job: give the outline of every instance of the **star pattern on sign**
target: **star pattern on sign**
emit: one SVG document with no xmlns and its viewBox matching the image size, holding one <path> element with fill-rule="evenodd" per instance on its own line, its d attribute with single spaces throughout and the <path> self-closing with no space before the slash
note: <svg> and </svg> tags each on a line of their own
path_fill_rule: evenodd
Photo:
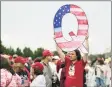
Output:
<svg viewBox="0 0 112 87">
<path fill-rule="evenodd" d="M 55 15 L 54 22 L 54 28 L 58 28 L 61 27 L 61 24 L 63 16 L 67 13 L 70 13 L 70 5 L 65 5 L 63 6 L 59 9 Z"/>
</svg>

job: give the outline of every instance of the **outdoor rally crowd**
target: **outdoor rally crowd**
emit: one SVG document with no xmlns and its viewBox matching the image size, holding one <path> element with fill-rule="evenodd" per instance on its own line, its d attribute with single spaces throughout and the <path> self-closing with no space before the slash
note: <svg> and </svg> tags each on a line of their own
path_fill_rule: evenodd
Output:
<svg viewBox="0 0 112 87">
<path fill-rule="evenodd" d="M 107 61 L 105 58 L 99 58 L 99 57 L 94 61 L 87 60 L 88 58 L 87 54 L 84 54 L 82 57 L 80 51 L 77 49 L 73 51 L 71 51 L 66 54 L 63 53 L 61 49 L 57 46 L 56 46 L 59 56 L 57 55 L 53 55 L 51 51 L 47 50 L 44 50 L 42 53 L 42 58 L 37 58 L 33 60 L 32 59 L 31 57 L 27 58 L 24 58 L 18 55 L 12 55 L 1 54 L 0 60 L 1 64 L 0 67 L 0 71 L 1 75 L 0 76 L 1 78 L 0 87 L 111 87 L 111 68 L 110 63 L 111 59 Z"/>
</svg>

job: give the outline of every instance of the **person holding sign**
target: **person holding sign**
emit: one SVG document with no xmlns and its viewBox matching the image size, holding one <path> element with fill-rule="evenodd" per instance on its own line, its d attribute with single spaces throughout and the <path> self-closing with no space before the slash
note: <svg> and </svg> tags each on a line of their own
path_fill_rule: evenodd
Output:
<svg viewBox="0 0 112 87">
<path fill-rule="evenodd" d="M 88 53 L 86 53 L 82 56 L 84 57 L 81 57 L 81 54 L 79 50 L 77 49 L 76 49 L 73 51 L 68 52 L 67 55 L 64 54 L 61 49 L 57 46 L 56 47 L 60 57 L 62 60 L 63 61 L 65 62 L 65 74 L 66 78 L 64 83 L 65 87 L 83 87 L 83 75 L 85 66 L 87 62 Z M 85 41 L 85 45 L 86 49 L 89 49 L 88 42 L 88 38 L 86 35 Z"/>
</svg>

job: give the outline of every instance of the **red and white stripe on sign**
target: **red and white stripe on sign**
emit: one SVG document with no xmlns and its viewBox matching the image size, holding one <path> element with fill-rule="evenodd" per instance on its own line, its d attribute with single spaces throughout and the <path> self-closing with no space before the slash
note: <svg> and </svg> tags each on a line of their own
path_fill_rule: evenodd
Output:
<svg viewBox="0 0 112 87">
<path fill-rule="evenodd" d="M 55 37 L 56 42 L 61 49 L 65 51 L 71 51 L 77 49 L 77 48 L 83 52 L 87 53 L 87 51 L 84 46 L 83 44 L 85 40 L 86 35 L 88 35 L 88 21 L 85 13 L 79 6 L 70 4 L 70 5 L 61 6 L 63 7 L 59 8 L 62 10 L 58 11 L 58 12 L 65 11 L 63 10 L 69 11 L 70 8 L 70 12 L 68 13 L 71 13 L 76 16 L 78 24 L 78 28 L 77 35 L 75 35 L 73 31 L 69 32 L 70 37 L 71 35 L 72 41 L 67 41 L 63 36 L 62 31 L 60 27 L 62 26 L 60 24 L 57 28 L 57 25 L 55 26 L 56 28 L 55 29 L 59 31 L 57 32 L 55 32 L 56 39 Z M 66 7 L 68 6 L 68 8 Z M 59 17 L 60 19 L 60 16 Z M 59 29 L 61 30 L 58 30 Z"/>
<path fill-rule="evenodd" d="M 58 38 L 63 37 L 62 32 L 62 31 L 58 32 L 55 32 L 55 36 L 57 37 L 54 38 Z"/>
</svg>

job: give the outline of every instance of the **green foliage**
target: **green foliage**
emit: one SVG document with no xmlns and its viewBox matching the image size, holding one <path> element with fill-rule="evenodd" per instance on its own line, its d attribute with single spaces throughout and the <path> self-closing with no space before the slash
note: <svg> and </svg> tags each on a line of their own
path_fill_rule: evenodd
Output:
<svg viewBox="0 0 112 87">
<path fill-rule="evenodd" d="M 15 53 L 14 49 L 11 47 L 7 50 L 9 50 L 9 54 L 12 55 L 16 54 Z"/>
<path fill-rule="evenodd" d="M 23 54 L 20 48 L 18 47 L 16 50 L 16 54 L 20 56 L 23 56 Z"/>
<path fill-rule="evenodd" d="M 27 47 L 26 46 L 23 50 L 23 56 L 26 57 L 33 57 L 33 53 L 31 49 Z"/>
<path fill-rule="evenodd" d="M 1 54 L 5 53 L 6 49 L 7 48 L 3 46 L 1 40 L 0 41 L 0 54 Z"/>
<path fill-rule="evenodd" d="M 42 57 L 42 51 L 45 49 L 41 47 L 36 49 L 34 52 L 28 47 L 25 47 L 23 50 L 23 51 L 18 47 L 15 52 L 14 49 L 12 47 L 8 48 L 7 49 L 4 45 L 3 47 L 1 40 L 0 42 L 0 54 L 4 54 L 11 55 L 17 54 L 19 56 L 28 57 L 32 57 L 34 59 L 38 57 Z"/>
<path fill-rule="evenodd" d="M 42 53 L 44 49 L 45 48 L 39 47 L 41 48 L 37 48 L 34 52 L 34 58 L 38 57 L 42 57 Z"/>
<path fill-rule="evenodd" d="M 92 61 L 96 60 L 97 56 L 95 55 L 90 54 L 89 57 L 90 60 Z"/>
</svg>

